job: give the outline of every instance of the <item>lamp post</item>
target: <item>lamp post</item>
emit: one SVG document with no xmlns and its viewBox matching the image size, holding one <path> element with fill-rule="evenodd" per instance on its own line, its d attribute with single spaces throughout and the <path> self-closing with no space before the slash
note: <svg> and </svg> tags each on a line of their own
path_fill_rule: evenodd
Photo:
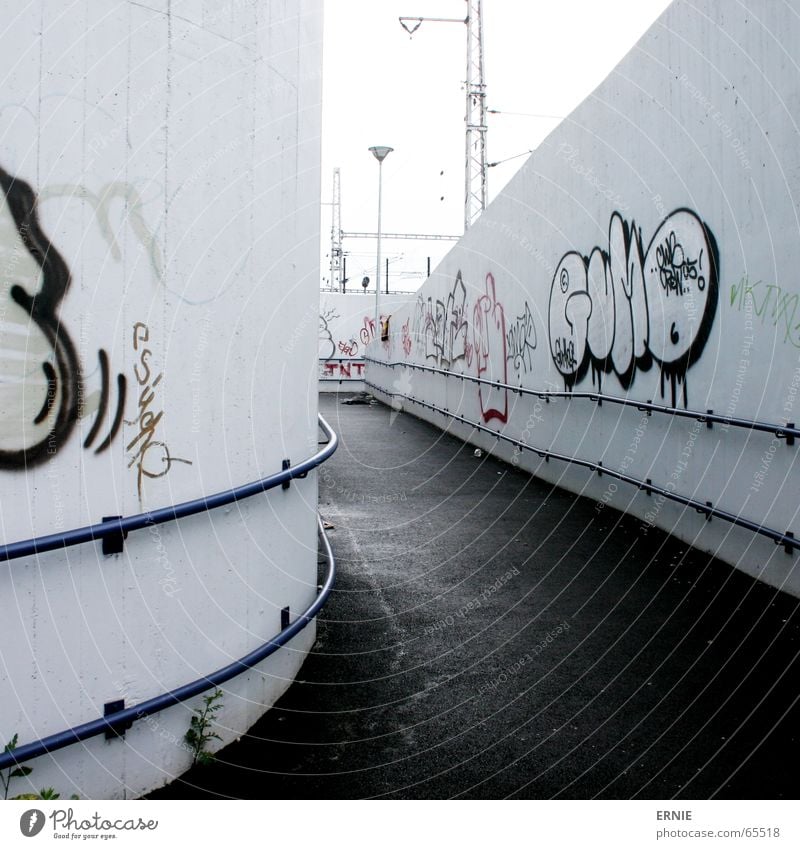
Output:
<svg viewBox="0 0 800 849">
<path fill-rule="evenodd" d="M 379 164 L 378 207 L 377 228 L 377 257 L 376 280 L 375 315 L 375 330 L 376 338 L 380 337 L 380 329 L 379 320 L 380 314 L 379 309 L 381 262 L 381 215 L 382 193 L 382 165 L 383 161 L 394 149 L 386 146 L 374 146 L 369 149 L 377 160 Z"/>
</svg>

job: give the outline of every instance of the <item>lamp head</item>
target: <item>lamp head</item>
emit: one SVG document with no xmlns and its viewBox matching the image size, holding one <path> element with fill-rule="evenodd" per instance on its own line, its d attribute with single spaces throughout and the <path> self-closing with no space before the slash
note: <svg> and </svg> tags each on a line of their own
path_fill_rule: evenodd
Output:
<svg viewBox="0 0 800 849">
<path fill-rule="evenodd" d="M 373 154 L 378 161 L 381 162 L 393 151 L 393 148 L 386 146 L 375 146 L 368 148 Z"/>
</svg>

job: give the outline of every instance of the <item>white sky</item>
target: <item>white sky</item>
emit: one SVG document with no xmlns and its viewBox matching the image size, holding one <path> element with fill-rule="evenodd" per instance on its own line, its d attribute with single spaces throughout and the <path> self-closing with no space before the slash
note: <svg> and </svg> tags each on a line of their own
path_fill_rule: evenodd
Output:
<svg viewBox="0 0 800 849">
<path fill-rule="evenodd" d="M 374 144 L 394 147 L 383 166 L 383 232 L 461 234 L 464 214 L 466 28 L 463 24 L 424 22 L 411 38 L 397 21 L 400 16 L 466 18 L 467 0 L 326 0 L 324 30 L 322 173 L 322 284 L 330 279 L 331 198 L 334 166 L 341 168 L 342 230 L 376 232 L 378 164 L 367 149 Z M 660 0 L 483 0 L 484 58 L 488 108 L 507 113 L 488 116 L 488 162 L 497 162 L 535 148 L 608 74 L 670 2 Z M 428 255 L 434 268 L 453 242 L 384 241 L 382 251 L 390 260 L 390 287 L 414 291 L 423 281 Z M 358 288 L 363 275 L 375 278 L 375 240 L 344 239 L 349 292 Z M 526 160 L 524 156 L 488 169 L 490 202 Z"/>
</svg>

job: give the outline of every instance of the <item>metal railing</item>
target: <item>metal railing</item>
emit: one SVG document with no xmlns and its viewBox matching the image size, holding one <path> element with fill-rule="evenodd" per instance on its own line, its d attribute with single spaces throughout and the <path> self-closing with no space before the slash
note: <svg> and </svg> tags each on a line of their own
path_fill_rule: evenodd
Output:
<svg viewBox="0 0 800 849">
<path fill-rule="evenodd" d="M 257 481 L 235 488 L 175 505 L 127 517 L 117 517 L 89 526 L 0 546 L 0 562 L 111 537 L 118 538 L 129 532 L 175 520 L 227 505 L 299 478 L 304 478 L 308 472 L 328 459 L 336 449 L 338 438 L 323 417 L 319 415 L 319 423 L 326 435 L 331 441 L 320 451 L 307 460 Z"/>
<path fill-rule="evenodd" d="M 642 480 L 607 467 L 601 463 L 574 457 L 531 445 L 436 405 L 403 393 L 387 390 L 369 381 L 365 381 L 365 385 L 383 395 L 393 398 L 401 398 L 460 422 L 481 432 L 487 433 L 499 440 L 536 454 L 547 462 L 552 459 L 594 471 L 600 476 L 605 475 L 633 486 L 649 495 L 655 494 L 689 507 L 702 514 L 709 520 L 715 517 L 764 536 L 783 546 L 784 550 L 789 553 L 800 547 L 800 541 L 791 531 L 781 532 L 717 507 L 710 501 L 703 502 L 654 484 L 650 479 Z M 482 380 L 500 386 L 505 385 Z"/>
<path fill-rule="evenodd" d="M 133 706 L 115 712 L 39 740 L 21 745 L 11 751 L 0 754 L 0 769 L 4 769 L 104 733 L 117 734 L 131 727 L 134 721 L 185 701 L 209 689 L 217 687 L 248 671 L 283 646 L 308 625 L 319 612 L 331 592 L 335 577 L 335 561 L 321 519 L 317 516 L 318 530 L 329 569 L 318 594 L 310 606 L 278 634 L 243 657 L 208 675 Z M 305 461 L 255 482 L 207 497 L 146 513 L 104 522 L 84 528 L 3 546 L 1 550 L 6 560 L 95 540 L 188 516 L 229 504 L 306 476 L 308 472 L 328 459 L 337 448 L 339 438 L 320 414 L 319 423 L 328 440 L 322 449 Z"/>
<path fill-rule="evenodd" d="M 656 404 L 649 400 L 645 402 L 596 392 L 557 391 L 536 389 L 495 381 L 455 371 L 402 361 L 386 362 L 365 356 L 363 361 L 390 368 L 400 367 L 453 377 L 471 382 L 508 390 L 517 394 L 534 396 L 549 403 L 550 399 L 560 398 L 569 399 L 588 399 L 600 405 L 604 402 L 633 408 L 649 414 L 655 412 L 683 418 L 688 418 L 704 423 L 710 428 L 716 423 L 728 426 L 772 433 L 777 437 L 786 439 L 788 445 L 793 445 L 796 438 L 800 438 L 800 429 L 796 428 L 793 421 L 783 425 L 722 415 L 710 410 L 703 412 Z"/>
</svg>

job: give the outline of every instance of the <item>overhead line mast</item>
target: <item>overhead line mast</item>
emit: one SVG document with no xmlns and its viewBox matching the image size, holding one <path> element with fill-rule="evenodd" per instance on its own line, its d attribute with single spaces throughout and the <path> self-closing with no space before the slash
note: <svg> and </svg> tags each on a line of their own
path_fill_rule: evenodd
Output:
<svg viewBox="0 0 800 849">
<path fill-rule="evenodd" d="M 333 170 L 332 215 L 330 261 L 330 290 L 344 293 L 346 289 L 346 259 L 343 249 L 343 239 L 363 238 L 368 239 L 377 239 L 377 232 L 346 232 L 342 231 L 341 198 L 341 186 L 340 169 L 336 166 Z M 442 234 L 395 233 L 383 233 L 382 238 L 390 240 L 459 241 L 461 235 Z"/>
<path fill-rule="evenodd" d="M 482 15 L 481 0 L 467 0 L 469 7 L 467 29 L 466 124 L 466 175 L 465 230 L 478 218 L 487 205 L 486 98 L 482 28 Z"/>
<path fill-rule="evenodd" d="M 465 0 L 469 6 L 466 19 L 411 17 L 399 17 L 400 24 L 411 36 L 424 21 L 463 23 L 467 28 L 466 74 L 465 84 L 466 96 L 466 111 L 465 116 L 466 138 L 464 230 L 468 229 L 484 210 L 488 202 L 487 159 L 486 86 L 485 81 L 481 0 Z"/>
<path fill-rule="evenodd" d="M 333 170 L 332 224 L 331 231 L 330 274 L 330 284 L 333 291 L 344 290 L 344 285 L 342 271 L 343 252 L 342 247 L 341 202 L 340 169 L 336 166 Z"/>
</svg>

